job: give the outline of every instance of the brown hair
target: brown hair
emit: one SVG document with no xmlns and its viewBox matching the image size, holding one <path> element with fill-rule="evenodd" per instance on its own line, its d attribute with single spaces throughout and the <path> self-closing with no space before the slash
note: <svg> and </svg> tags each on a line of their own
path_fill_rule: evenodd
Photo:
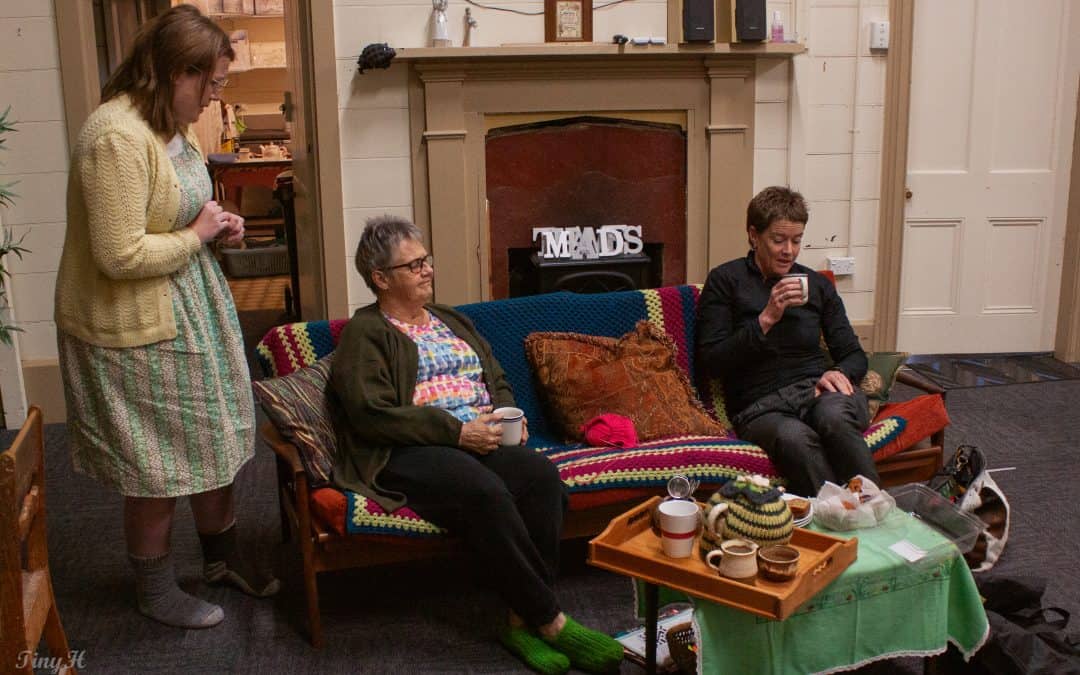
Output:
<svg viewBox="0 0 1080 675">
<path fill-rule="evenodd" d="M 747 231 L 752 227 L 760 234 L 764 232 L 771 224 L 779 220 L 787 220 L 805 225 L 808 220 L 808 212 L 805 200 L 801 194 L 789 188 L 780 186 L 773 186 L 764 189 L 753 198 L 747 207 Z"/>
<path fill-rule="evenodd" d="M 221 28 L 192 5 L 183 4 L 172 8 L 143 25 L 135 36 L 131 51 L 102 88 L 102 103 L 126 93 L 147 122 L 157 132 L 170 136 L 180 130 L 173 113 L 174 78 L 184 73 L 201 73 L 203 88 L 207 85 L 220 57 L 236 58 L 228 36 Z"/>
</svg>

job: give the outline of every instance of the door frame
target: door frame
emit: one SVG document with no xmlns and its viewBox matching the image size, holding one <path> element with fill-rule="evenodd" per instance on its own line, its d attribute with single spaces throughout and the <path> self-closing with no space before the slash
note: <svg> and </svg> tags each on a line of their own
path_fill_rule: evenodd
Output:
<svg viewBox="0 0 1080 675">
<path fill-rule="evenodd" d="M 340 162 L 340 140 L 337 109 L 337 65 L 333 39 L 324 38 L 333 35 L 334 25 L 333 0 L 310 0 L 306 4 L 309 11 L 301 27 L 307 34 L 297 49 L 310 59 L 311 73 L 305 89 L 313 94 L 310 107 L 314 114 L 303 118 L 312 128 L 293 129 L 294 135 L 300 138 L 317 138 L 309 154 L 313 213 L 319 225 L 313 229 L 321 244 L 321 269 L 307 271 L 314 283 L 322 287 L 314 295 L 323 299 L 313 310 L 319 315 L 305 316 L 308 320 L 347 316 L 348 308 L 346 256 L 341 255 L 345 245 Z M 99 103 L 100 95 L 92 2 L 68 2 L 59 0 L 54 3 L 69 150 L 73 148 L 82 124 Z M 298 69 L 301 78 L 305 75 L 300 64 L 289 64 L 289 69 Z"/>
<path fill-rule="evenodd" d="M 899 319 L 907 164 L 915 0 L 890 0 L 890 48 L 886 59 L 885 110 L 882 147 L 881 194 L 879 209 L 878 262 L 875 290 L 874 334 L 872 344 L 874 350 L 896 350 Z M 1077 134 L 1074 138 L 1065 231 L 1066 235 L 1056 327 L 1055 356 L 1065 362 L 1080 362 L 1080 230 L 1080 104 L 1077 105 Z"/>
</svg>

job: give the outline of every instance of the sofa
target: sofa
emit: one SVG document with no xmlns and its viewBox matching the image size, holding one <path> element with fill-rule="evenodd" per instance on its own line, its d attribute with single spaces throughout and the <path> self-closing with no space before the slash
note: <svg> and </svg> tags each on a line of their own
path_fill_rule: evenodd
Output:
<svg viewBox="0 0 1080 675">
<path fill-rule="evenodd" d="M 570 494 L 570 509 L 564 528 L 564 538 L 579 538 L 599 533 L 615 515 L 664 490 L 668 479 L 677 472 L 700 482 L 698 497 L 705 497 L 733 476 L 749 472 L 761 474 L 782 485 L 783 481 L 761 448 L 728 435 L 677 435 L 645 441 L 630 449 L 568 442 L 552 420 L 525 351 L 526 336 L 535 332 L 575 333 L 615 338 L 631 332 L 640 321 L 647 321 L 672 343 L 676 365 L 699 398 L 696 403 L 722 426 L 728 427 L 721 389 L 713 382 L 696 382 L 693 351 L 696 307 L 700 286 L 686 285 L 667 288 L 582 295 L 563 292 L 458 306 L 490 343 L 529 421 L 529 446 L 548 456 L 557 466 Z M 327 378 L 333 351 L 346 319 L 291 324 L 275 327 L 256 345 L 256 357 L 266 379 L 254 382 L 256 396 L 268 417 L 259 432 L 276 455 L 282 528 L 287 541 L 295 534 L 302 560 L 310 639 L 316 647 L 322 644 L 317 580 L 319 572 L 448 554 L 460 548 L 453 538 L 406 507 L 389 514 L 363 496 L 339 490 L 329 483 L 337 437 L 332 424 L 334 400 L 327 393 Z M 941 466 L 944 427 L 948 424 L 943 390 L 902 369 L 882 374 L 927 392 L 901 403 L 884 403 L 864 434 L 885 486 L 929 479 Z"/>
</svg>

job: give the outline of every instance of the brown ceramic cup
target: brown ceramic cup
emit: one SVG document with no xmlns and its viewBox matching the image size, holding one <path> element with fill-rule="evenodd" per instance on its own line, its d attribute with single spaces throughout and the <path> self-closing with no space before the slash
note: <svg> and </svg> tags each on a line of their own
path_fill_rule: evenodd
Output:
<svg viewBox="0 0 1080 675">
<path fill-rule="evenodd" d="M 782 582 L 789 581 L 795 577 L 797 572 L 800 553 L 796 548 L 786 545 L 772 545 L 763 547 L 758 550 L 758 565 L 760 574 L 771 581 Z"/>
</svg>

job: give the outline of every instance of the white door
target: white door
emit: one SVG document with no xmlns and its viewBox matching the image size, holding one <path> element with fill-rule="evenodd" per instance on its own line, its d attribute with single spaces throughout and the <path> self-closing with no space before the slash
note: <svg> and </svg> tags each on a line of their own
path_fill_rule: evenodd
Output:
<svg viewBox="0 0 1080 675">
<path fill-rule="evenodd" d="M 947 0 L 915 0 L 907 183 L 910 193 L 905 212 L 898 348 L 913 353 L 978 353 L 1052 351 L 1057 312 L 1076 96 L 1076 32 L 1078 6 L 1069 0 Z"/>
</svg>

